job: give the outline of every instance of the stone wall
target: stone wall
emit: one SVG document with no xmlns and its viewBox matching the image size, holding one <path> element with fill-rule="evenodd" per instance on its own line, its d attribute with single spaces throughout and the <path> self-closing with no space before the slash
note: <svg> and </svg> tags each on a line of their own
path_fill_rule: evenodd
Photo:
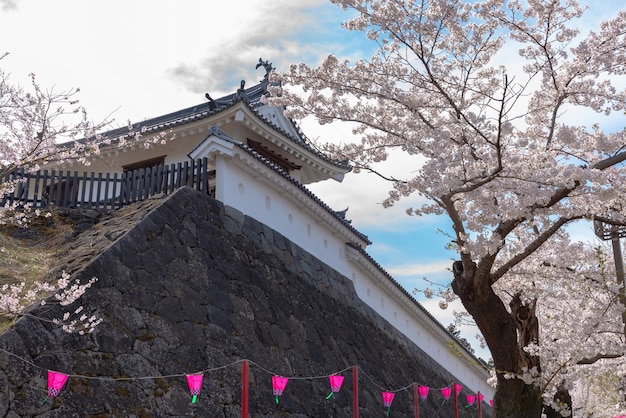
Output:
<svg viewBox="0 0 626 418">
<path fill-rule="evenodd" d="M 66 334 L 45 321 L 25 317 L 0 337 L 0 417 L 241 417 L 241 359 L 250 359 L 249 417 L 353 417 L 351 365 L 359 365 L 360 417 L 383 417 L 381 390 L 396 390 L 415 382 L 440 389 L 456 380 L 357 298 L 350 281 L 300 249 L 278 233 L 200 193 L 184 188 L 162 201 L 152 200 L 126 209 L 82 232 L 65 255 L 63 266 L 84 281 L 95 275 L 99 280 L 81 300 L 88 310 L 103 317 L 105 321 L 90 335 Z M 452 402 L 442 405 L 440 393 L 434 393 L 419 404 L 422 418 L 452 417 Z M 47 368 L 71 375 L 61 395 L 44 403 Z M 391 408 L 391 416 L 414 417 L 412 388 L 398 392 Z M 204 371 L 204 384 L 197 403 L 192 405 L 184 374 Z M 271 387 L 272 373 L 292 377 L 277 405 Z M 327 375 L 340 371 L 346 377 L 341 391 L 327 401 L 329 386 Z M 31 311 L 37 317 L 54 317 L 60 315 L 59 307 L 42 306 Z M 460 407 L 462 417 L 477 416 L 476 410 Z M 482 413 L 486 418 L 490 411 L 487 405 Z"/>
</svg>

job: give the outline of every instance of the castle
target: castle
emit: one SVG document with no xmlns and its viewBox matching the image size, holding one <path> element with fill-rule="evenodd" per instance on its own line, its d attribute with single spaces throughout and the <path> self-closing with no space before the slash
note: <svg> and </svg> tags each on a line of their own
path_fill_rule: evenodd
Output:
<svg viewBox="0 0 626 418">
<path fill-rule="evenodd" d="M 75 207 L 88 206 L 85 202 L 112 202 L 120 192 L 115 184 L 140 184 L 143 193 L 169 191 L 155 176 L 164 176 L 181 185 L 189 185 L 213 197 L 223 205 L 255 220 L 278 233 L 349 280 L 361 302 L 367 305 L 466 387 L 469 392 L 485 394 L 486 399 L 492 398 L 494 391 L 487 383 L 488 374 L 484 366 L 448 333 L 446 329 L 428 312 L 365 251 L 370 241 L 347 220 L 345 212 L 335 211 L 307 189 L 306 184 L 328 180 L 341 181 L 351 168 L 344 162 L 334 161 L 314 148 L 295 123 L 284 115 L 281 109 L 263 103 L 261 99 L 267 92 L 270 63 L 260 61 L 267 74 L 258 84 L 246 88 L 244 82 L 235 93 L 216 99 L 209 97 L 203 103 L 133 125 L 131 134 L 126 128 L 104 133 L 111 143 L 102 147 L 98 156 L 94 155 L 89 166 L 69 162 L 62 166 L 48 167 L 66 173 L 65 177 L 48 176 L 50 183 L 35 187 L 40 178 L 31 179 L 16 194 L 38 206 L 49 202 L 72 203 Z M 103 182 L 103 174 L 95 175 L 90 173 L 106 173 L 106 178 L 114 181 Z"/>
</svg>

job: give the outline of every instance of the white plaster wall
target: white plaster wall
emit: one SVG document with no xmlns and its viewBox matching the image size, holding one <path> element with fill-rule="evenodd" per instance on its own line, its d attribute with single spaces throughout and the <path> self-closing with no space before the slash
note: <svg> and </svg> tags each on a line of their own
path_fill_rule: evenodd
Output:
<svg viewBox="0 0 626 418">
<path fill-rule="evenodd" d="M 350 277 L 353 281 L 358 297 L 374 309 L 397 329 L 409 338 L 439 364 L 444 367 L 462 382 L 469 386 L 469 390 L 475 393 L 480 391 L 487 399 L 493 399 L 494 391 L 487 383 L 484 375 L 467 363 L 473 361 L 461 356 L 448 345 L 451 339 L 442 336 L 438 328 L 433 329 L 425 324 L 432 321 L 427 318 L 419 319 L 420 314 L 416 312 L 404 303 L 404 298 L 395 295 L 386 288 L 372 275 L 365 272 L 353 271 Z M 428 382 L 418 382 L 418 383 L 428 385 Z"/>
<path fill-rule="evenodd" d="M 346 246 L 345 240 L 304 206 L 293 201 L 288 189 L 296 187 L 284 179 L 282 184 L 263 182 L 261 174 L 243 170 L 241 164 L 228 157 L 216 156 L 216 198 L 228 206 L 232 207 L 278 231 L 287 238 L 353 281 L 358 296 L 398 330 L 404 334 L 443 367 L 447 369 L 462 382 L 469 386 L 468 391 L 476 393 L 480 391 L 488 401 L 493 398 L 494 390 L 486 382 L 486 376 L 475 367 L 468 364 L 468 360 L 459 356 L 451 350 L 448 344 L 450 340 L 441 335 L 441 330 L 434 324 L 435 330 L 427 325 L 431 320 L 427 318 L 419 318 L 415 305 L 407 301 L 406 296 L 398 295 L 399 290 L 390 289 L 352 257 L 348 257 L 348 252 L 355 250 Z M 429 382 L 417 382 L 427 386 Z"/>
<path fill-rule="evenodd" d="M 284 190 L 273 188 L 263 182 L 259 182 L 253 174 L 245 172 L 220 155 L 216 160 L 216 198 L 225 204 L 234 208 L 280 232 L 290 240 L 296 243 L 308 252 L 330 265 L 345 266 L 345 241 L 338 238 L 335 232 L 321 226 L 316 219 L 305 212 L 302 206 L 286 199 Z M 285 179 L 282 187 L 295 187 Z M 341 272 L 345 274 L 345 268 Z"/>
</svg>

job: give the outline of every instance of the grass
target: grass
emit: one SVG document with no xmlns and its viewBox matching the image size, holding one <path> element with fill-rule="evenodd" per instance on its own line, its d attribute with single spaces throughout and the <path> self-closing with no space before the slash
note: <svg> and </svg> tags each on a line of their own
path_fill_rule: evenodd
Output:
<svg viewBox="0 0 626 418">
<path fill-rule="evenodd" d="M 0 286 L 7 284 L 12 284 L 22 282 L 30 282 L 43 279 L 47 272 L 55 251 L 51 248 L 40 245 L 33 245 L 23 240 L 11 237 L 6 231 L 0 230 Z"/>
<path fill-rule="evenodd" d="M 68 234 L 71 230 L 71 226 L 58 219 L 53 219 L 44 221 L 34 222 L 26 229 L 20 229 L 10 226 L 0 226 L 0 288 L 5 285 L 18 284 L 24 282 L 27 290 L 33 282 L 45 280 L 55 260 L 63 241 L 67 238 Z M 13 318 L 4 317 L 0 313 L 0 334 L 11 326 L 14 320 Z"/>
</svg>

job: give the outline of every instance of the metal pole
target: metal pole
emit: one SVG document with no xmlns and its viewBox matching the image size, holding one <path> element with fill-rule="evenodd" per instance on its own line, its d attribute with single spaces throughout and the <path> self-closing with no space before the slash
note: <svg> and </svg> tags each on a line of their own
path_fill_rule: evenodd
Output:
<svg viewBox="0 0 626 418">
<path fill-rule="evenodd" d="M 248 395 L 249 367 L 248 360 L 244 359 L 242 363 L 242 401 L 241 399 L 242 405 L 242 418 L 248 418 Z"/>
<path fill-rule="evenodd" d="M 613 253 L 616 271 L 616 277 L 620 293 L 619 300 L 624 307 L 626 307 L 626 288 L 624 277 L 624 266 L 619 235 L 619 231 L 613 231 L 611 234 Z M 622 312 L 623 333 L 626 337 L 626 308 Z M 624 400 L 626 400 L 626 393 L 624 396 Z"/>
<path fill-rule="evenodd" d="M 457 383 L 453 383 L 452 387 L 454 404 L 454 418 L 459 418 L 458 402 L 457 387 Z"/>
<path fill-rule="evenodd" d="M 417 384 L 414 384 L 413 389 L 414 400 L 415 418 L 419 418 L 419 403 L 418 392 L 418 388 Z"/>
<path fill-rule="evenodd" d="M 478 418 L 482 418 L 482 408 L 481 395 L 480 390 L 477 395 L 478 409 Z"/>
<path fill-rule="evenodd" d="M 619 299 L 622 305 L 626 306 L 626 289 L 624 283 L 624 266 L 620 240 L 619 236 L 619 232 L 615 231 L 611 233 L 612 237 L 612 244 L 616 273 L 617 282 L 620 288 L 620 294 Z M 626 308 L 622 313 L 622 320 L 624 327 L 624 335 L 626 335 Z"/>
<path fill-rule="evenodd" d="M 358 366 L 355 365 L 353 368 L 352 378 L 353 382 L 353 418 L 358 418 L 359 416 L 359 412 L 358 389 Z"/>
</svg>

